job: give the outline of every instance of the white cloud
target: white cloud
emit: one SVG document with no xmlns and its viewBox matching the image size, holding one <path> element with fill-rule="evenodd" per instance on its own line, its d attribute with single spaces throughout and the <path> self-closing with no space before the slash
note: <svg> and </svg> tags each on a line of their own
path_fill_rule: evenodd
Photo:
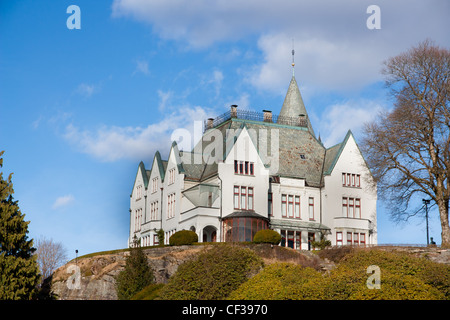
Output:
<svg viewBox="0 0 450 320">
<path fill-rule="evenodd" d="M 351 130 L 358 138 L 365 123 L 374 120 L 377 114 L 385 108 L 379 102 L 364 99 L 360 99 L 356 101 L 348 101 L 330 106 L 322 114 L 321 120 L 319 124 L 319 130 L 316 130 L 316 134 L 320 133 L 323 142 L 326 147 L 330 147 L 338 143 L 342 142 L 348 130 Z"/>
<path fill-rule="evenodd" d="M 136 67 L 132 75 L 134 75 L 138 73 L 141 73 L 145 75 L 149 75 L 150 73 L 149 69 L 148 62 L 143 60 L 137 60 L 136 63 Z"/>
<path fill-rule="evenodd" d="M 60 208 L 65 207 L 73 203 L 75 199 L 73 195 L 69 194 L 69 195 L 62 196 L 57 198 L 53 204 L 52 207 L 55 210 Z"/>
<path fill-rule="evenodd" d="M 99 160 L 105 162 L 111 162 L 123 159 L 142 160 L 149 159 L 153 156 L 155 151 L 158 150 L 163 153 L 168 151 L 171 145 L 171 134 L 177 129 L 183 128 L 192 133 L 195 125 L 202 127 L 203 120 L 212 112 L 199 106 L 193 107 L 188 107 L 184 106 L 179 108 L 176 112 L 167 113 L 163 120 L 157 123 L 148 125 L 147 127 L 132 127 L 102 126 L 96 130 L 83 130 L 78 127 L 71 124 L 67 125 L 65 131 L 64 138 L 81 152 L 90 155 Z"/>
<path fill-rule="evenodd" d="M 209 48 L 213 43 L 235 41 L 256 36 L 264 61 L 253 66 L 246 75 L 251 83 L 260 89 L 278 92 L 285 84 L 285 79 L 290 74 L 291 42 L 295 37 L 296 63 L 296 75 L 308 85 L 318 85 L 326 89 L 346 89 L 363 86 L 378 79 L 382 61 L 409 48 L 428 37 L 443 45 L 450 45 L 450 40 L 446 30 L 450 29 L 450 21 L 447 16 L 449 4 L 443 1 L 403 0 L 396 1 L 378 0 L 376 4 L 381 8 L 381 30 L 369 30 L 365 24 L 370 15 L 366 11 L 372 1 L 332 0 L 302 1 L 281 0 L 277 1 L 265 0 L 230 0 L 224 1 L 192 0 L 114 0 L 112 7 L 112 17 L 129 17 L 148 24 L 161 38 L 175 40 L 197 49 Z"/>
<path fill-rule="evenodd" d="M 98 89 L 98 87 L 97 86 L 84 83 L 81 83 L 77 88 L 76 92 L 81 95 L 87 98 L 91 97 Z"/>
</svg>

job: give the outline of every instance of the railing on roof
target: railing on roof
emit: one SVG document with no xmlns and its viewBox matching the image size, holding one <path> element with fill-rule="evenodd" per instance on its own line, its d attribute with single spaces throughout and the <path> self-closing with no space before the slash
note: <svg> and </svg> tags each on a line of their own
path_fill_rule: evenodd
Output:
<svg viewBox="0 0 450 320">
<path fill-rule="evenodd" d="M 264 122 L 281 124 L 290 126 L 301 127 L 307 127 L 307 120 L 305 115 L 300 115 L 297 117 L 290 117 L 284 116 L 274 115 L 269 111 L 261 112 L 246 110 L 242 110 L 234 108 L 234 111 L 233 109 L 222 114 L 215 118 L 211 118 L 204 121 L 203 132 L 204 132 L 208 129 L 216 127 L 224 122 L 228 121 L 232 118 L 257 121 Z"/>
</svg>

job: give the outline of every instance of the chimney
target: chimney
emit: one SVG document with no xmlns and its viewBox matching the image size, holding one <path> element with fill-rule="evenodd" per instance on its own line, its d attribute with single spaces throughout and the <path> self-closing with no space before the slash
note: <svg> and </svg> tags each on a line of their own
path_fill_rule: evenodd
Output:
<svg viewBox="0 0 450 320">
<path fill-rule="evenodd" d="M 238 105 L 231 105 L 231 107 L 230 114 L 231 118 L 237 118 L 237 109 Z"/>
<path fill-rule="evenodd" d="M 213 126 L 214 118 L 208 118 L 207 120 L 206 129 L 210 129 L 214 127 Z"/>
<path fill-rule="evenodd" d="M 272 122 L 272 111 L 267 110 L 263 110 L 263 121 L 266 122 Z"/>
</svg>

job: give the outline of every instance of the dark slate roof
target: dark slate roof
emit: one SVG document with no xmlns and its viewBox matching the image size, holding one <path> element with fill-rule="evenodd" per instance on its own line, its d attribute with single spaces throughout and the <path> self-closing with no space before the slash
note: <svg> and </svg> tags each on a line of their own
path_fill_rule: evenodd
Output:
<svg viewBox="0 0 450 320">
<path fill-rule="evenodd" d="M 304 127 L 287 126 L 274 123 L 246 120 L 233 118 L 228 121 L 215 128 L 222 133 L 224 141 L 223 140 L 224 159 L 226 158 L 227 142 L 234 145 L 235 139 L 232 137 L 228 139 L 226 137 L 227 130 L 233 130 L 237 138 L 244 127 L 252 134 L 257 134 L 252 140 L 257 147 L 260 132 L 267 132 L 267 140 L 264 147 L 267 147 L 267 151 L 258 149 L 260 155 L 264 163 L 269 163 L 272 158 L 271 149 L 271 137 L 275 134 L 274 130 L 278 130 L 279 143 L 278 172 L 272 174 L 281 176 L 305 179 L 307 185 L 319 187 L 321 184 L 323 163 L 325 155 L 325 149 L 321 143 Z M 210 143 L 208 138 L 207 142 L 201 141 L 203 149 Z M 207 135 L 213 131 L 209 130 L 204 133 Z M 228 151 L 231 149 L 228 145 Z"/>
<path fill-rule="evenodd" d="M 264 216 L 252 211 L 236 211 L 224 217 L 221 219 L 235 218 L 239 218 L 241 217 L 246 218 L 256 218 L 260 219 L 269 220 L 266 216 L 265 218 Z"/>
<path fill-rule="evenodd" d="M 297 117 L 301 114 L 306 116 L 308 130 L 310 131 L 313 136 L 315 136 L 312 126 L 309 120 L 308 114 L 298 87 L 296 80 L 293 75 L 290 84 L 286 94 L 285 99 L 280 112 L 279 117 Z"/>
</svg>

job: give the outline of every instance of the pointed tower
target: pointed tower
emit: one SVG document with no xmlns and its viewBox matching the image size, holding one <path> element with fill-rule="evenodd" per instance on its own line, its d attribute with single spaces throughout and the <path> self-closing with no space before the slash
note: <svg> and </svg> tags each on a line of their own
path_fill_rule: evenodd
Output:
<svg viewBox="0 0 450 320">
<path fill-rule="evenodd" d="M 281 121 L 284 117 L 295 118 L 303 118 L 306 122 L 306 126 L 311 134 L 315 137 L 315 135 L 310 122 L 303 100 L 296 81 L 294 73 L 294 65 L 295 67 L 294 59 L 294 55 L 295 51 L 292 49 L 292 54 L 293 60 L 292 64 L 293 72 L 289 87 L 283 104 L 279 115 Z"/>
</svg>

